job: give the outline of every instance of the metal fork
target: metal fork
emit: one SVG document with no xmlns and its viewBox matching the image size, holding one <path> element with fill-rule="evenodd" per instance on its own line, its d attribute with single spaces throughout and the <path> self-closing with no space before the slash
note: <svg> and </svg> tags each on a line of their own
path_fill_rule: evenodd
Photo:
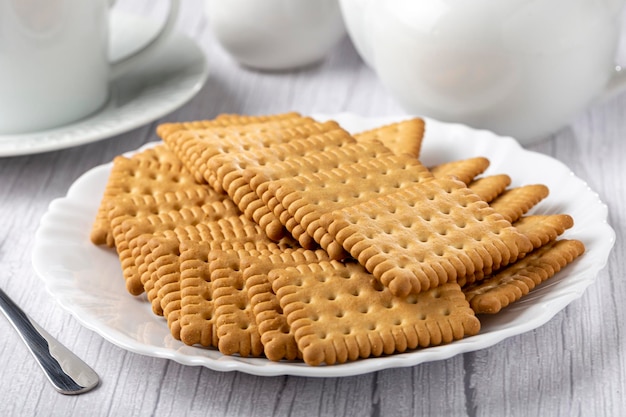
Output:
<svg viewBox="0 0 626 417">
<path fill-rule="evenodd" d="M 99 382 L 99 378 L 95 371 L 49 334 L 28 316 L 4 291 L 0 288 L 0 309 L 19 334 L 55 389 L 63 394 L 78 394 L 86 392 L 97 386 Z"/>
</svg>

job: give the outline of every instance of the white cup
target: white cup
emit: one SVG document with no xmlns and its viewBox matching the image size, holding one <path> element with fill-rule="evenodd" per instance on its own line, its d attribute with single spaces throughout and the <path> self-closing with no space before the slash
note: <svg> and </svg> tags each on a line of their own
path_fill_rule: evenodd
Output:
<svg viewBox="0 0 626 417">
<path fill-rule="evenodd" d="M 207 0 L 207 11 L 212 32 L 223 48 L 240 63 L 251 68 L 266 70 L 286 70 L 311 64 L 321 60 L 338 42 L 346 33 L 339 6 L 338 0 Z"/>
<path fill-rule="evenodd" d="M 408 112 L 487 129 L 517 138 L 523 145 L 537 142 L 572 121 L 577 114 L 597 100 L 621 91 L 626 84 L 626 71 L 617 71 L 615 61 L 620 29 L 620 16 L 623 0 L 546 0 L 538 1 L 516 0 L 432 0 L 426 1 L 404 0 L 340 0 L 348 32 L 362 58 L 372 67 L 388 90 Z"/>
<path fill-rule="evenodd" d="M 111 80 L 139 65 L 150 55 L 163 44 L 172 31 L 179 6 L 179 0 L 170 0 L 169 13 L 161 30 L 148 44 L 135 53 L 117 62 L 110 62 L 108 56 L 109 30 L 109 13 L 112 0 L 0 0 L 0 133 L 13 134 L 39 131 L 64 125 L 88 116 L 102 107 L 108 99 Z"/>
</svg>

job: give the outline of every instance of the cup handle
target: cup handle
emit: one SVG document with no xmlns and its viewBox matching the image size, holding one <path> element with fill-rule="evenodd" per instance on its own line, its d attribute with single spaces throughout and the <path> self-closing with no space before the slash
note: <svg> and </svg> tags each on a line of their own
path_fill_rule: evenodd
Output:
<svg viewBox="0 0 626 417">
<path fill-rule="evenodd" d="M 146 44 L 128 56 L 116 61 L 111 64 L 111 79 L 114 79 L 134 68 L 142 62 L 163 44 L 168 38 L 173 31 L 178 14 L 180 5 L 179 0 L 169 0 L 170 5 L 167 17 L 160 31 Z M 115 0 L 111 0 L 110 3 L 113 4 Z"/>
</svg>

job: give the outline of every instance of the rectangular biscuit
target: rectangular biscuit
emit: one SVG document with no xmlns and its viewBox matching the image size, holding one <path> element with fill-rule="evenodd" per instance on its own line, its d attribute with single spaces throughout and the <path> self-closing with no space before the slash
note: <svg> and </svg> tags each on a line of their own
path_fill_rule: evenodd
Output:
<svg viewBox="0 0 626 417">
<path fill-rule="evenodd" d="M 259 224 L 271 239 L 280 239 L 283 235 L 283 226 L 273 213 L 259 197 L 244 177 L 244 172 L 246 168 L 254 166 L 266 166 L 277 162 L 331 149 L 336 151 L 343 146 L 354 143 L 354 139 L 343 129 L 335 129 L 327 132 L 306 137 L 293 139 L 288 142 L 262 148 L 256 148 L 246 151 L 230 152 L 215 156 L 210 160 L 208 167 L 214 174 L 218 184 L 231 198 L 244 214 Z"/>
<path fill-rule="evenodd" d="M 162 138 L 173 132 L 183 130 L 202 130 L 220 127 L 236 126 L 263 123 L 274 121 L 287 120 L 291 120 L 304 117 L 296 112 L 288 112 L 270 115 L 258 115 L 220 114 L 216 118 L 209 120 L 203 120 L 174 123 L 165 123 L 158 125 L 156 131 L 158 136 Z"/>
<path fill-rule="evenodd" d="M 260 148 L 277 143 L 284 143 L 296 138 L 308 137 L 313 134 L 325 132 L 339 128 L 337 123 L 332 121 L 320 123 L 310 118 L 300 118 L 290 119 L 238 126 L 220 127 L 202 130 L 183 130 L 175 131 L 164 136 L 163 140 L 193 174 L 197 182 L 210 184 L 217 191 L 222 191 L 219 184 L 215 179 L 214 174 L 208 167 L 210 160 L 217 155 L 235 151 L 247 150 L 251 148 Z"/>
<path fill-rule="evenodd" d="M 92 229 L 90 237 L 91 241 L 96 244 L 105 244 L 111 247 L 115 245 L 110 224 L 108 211 L 113 207 L 112 200 L 119 196 L 132 196 L 136 195 L 153 196 L 163 193 L 177 190 L 181 187 L 195 187 L 193 177 L 173 153 L 165 145 L 158 145 L 128 157 L 118 156 L 114 160 Z M 213 193 L 212 199 L 223 199 Z M 209 193 L 208 189 L 205 194 Z"/>
<path fill-rule="evenodd" d="M 530 240 L 520 233 L 507 221 L 467 188 L 462 182 L 446 178 L 438 178 L 408 187 L 394 193 L 326 214 L 321 217 L 320 223 L 339 244 L 397 296 L 405 296 L 411 293 L 417 293 L 461 278 L 487 268 L 494 269 L 531 250 Z"/>
<path fill-rule="evenodd" d="M 573 226 L 573 221 L 572 217 L 566 214 L 555 214 L 551 215 L 536 215 L 524 216 L 512 224 L 517 231 L 530 240 L 533 251 L 553 241 L 565 231 Z M 484 279 L 487 276 L 493 274 L 524 257 L 526 253 L 520 253 L 518 257 L 509 259 L 507 264 L 502 264 L 495 270 L 487 267 L 472 274 L 468 274 L 456 280 L 462 287 Z"/>
<path fill-rule="evenodd" d="M 440 178 L 449 177 L 453 177 L 467 184 L 468 184 L 477 176 L 483 173 L 489 166 L 490 162 L 487 158 L 479 156 L 461 160 L 457 160 L 444 163 L 431 167 L 430 169 L 434 176 Z"/>
<path fill-rule="evenodd" d="M 392 192 L 403 185 L 433 177 L 429 171 L 416 159 L 406 155 L 395 155 L 381 144 L 372 142 L 367 144 L 349 144 L 331 152 L 322 151 L 299 157 L 289 158 L 284 161 L 259 167 L 250 167 L 245 170 L 244 175 L 249 181 L 250 185 L 292 235 L 306 248 L 312 248 L 311 240 L 317 242 L 335 258 L 343 255 L 343 250 L 328 239 L 321 239 L 324 234 L 316 220 L 325 212 L 336 207 L 356 203 L 367 195 Z M 365 189 L 365 184 L 372 185 L 372 192 L 364 191 L 360 197 L 355 196 L 356 190 Z"/>
<path fill-rule="evenodd" d="M 312 365 L 343 363 L 361 358 L 373 357 L 451 342 L 478 333 L 480 325 L 457 283 L 450 283 L 409 297 L 396 297 L 376 280 L 360 264 L 322 261 L 281 269 L 274 269 L 269 274 L 269 279 L 300 350 L 305 363 Z"/>
<path fill-rule="evenodd" d="M 255 264 L 259 263 L 265 265 L 274 262 L 291 265 L 306 260 L 317 260 L 324 256 L 323 252 L 306 251 L 300 248 L 277 250 L 265 249 L 259 250 L 253 249 L 215 250 L 206 242 L 185 241 L 181 245 L 181 289 L 182 293 L 181 330 L 181 338 L 186 344 L 211 343 L 204 346 L 215 346 L 225 355 L 238 354 L 245 357 L 250 356 L 258 357 L 265 352 L 261 334 L 256 319 L 257 315 L 254 311 L 256 304 L 252 299 L 266 298 L 273 294 L 262 294 L 258 285 L 251 289 L 245 273 L 247 267 L 243 266 L 243 259 L 251 260 Z M 275 360 L 297 358 L 297 351 L 294 345 L 282 347 L 283 356 L 270 356 Z M 266 328 L 269 311 L 265 311 L 263 315 Z M 275 340 L 273 344 L 274 349 L 279 349 Z"/>
<path fill-rule="evenodd" d="M 392 152 L 378 142 L 360 143 L 350 142 L 327 150 L 321 149 L 299 156 L 293 156 L 277 162 L 265 164 L 261 166 L 249 165 L 244 169 L 243 177 L 266 206 L 289 232 L 297 239 L 304 248 L 312 249 L 316 246 L 314 239 L 298 223 L 275 196 L 275 188 L 278 182 L 288 179 L 304 178 L 311 175 L 347 166 L 357 165 L 386 156 L 393 156 Z M 263 225 L 265 220 L 260 216 L 253 214 L 254 218 Z"/>
<path fill-rule="evenodd" d="M 505 174 L 498 174 L 477 178 L 471 181 L 467 186 L 484 201 L 489 203 L 505 191 L 507 187 L 511 184 L 511 178 Z"/>
<path fill-rule="evenodd" d="M 508 189 L 490 202 L 491 207 L 506 218 L 509 222 L 514 222 L 549 195 L 549 188 L 542 184 L 531 184 Z"/>
<path fill-rule="evenodd" d="M 277 298 L 272 289 L 268 276 L 270 271 L 312 262 L 317 262 L 330 259 L 322 249 L 313 251 L 302 248 L 294 248 L 264 256 L 254 256 L 248 255 L 241 258 L 241 267 L 249 302 L 252 309 L 264 349 L 265 356 L 269 359 L 275 361 L 284 359 L 291 360 L 301 357 L 293 334 L 290 329 Z"/>
<path fill-rule="evenodd" d="M 466 297 L 472 309 L 478 314 L 486 313 L 491 314 L 497 313 L 510 304 L 519 300 L 530 292 L 538 285 L 550 278 L 583 253 L 585 249 L 583 243 L 577 240 L 568 240 L 564 239 L 551 242 L 530 253 L 526 257 L 480 282 L 463 288 Z"/>
<path fill-rule="evenodd" d="M 164 214 L 150 216 L 146 218 L 130 220 L 124 223 L 125 238 L 128 242 L 128 251 L 120 255 L 126 279 L 129 271 L 133 273 L 132 279 L 139 281 L 149 300 L 153 305 L 153 310 L 157 315 L 162 313 L 161 300 L 163 296 L 160 291 L 162 283 L 160 273 L 152 266 L 155 259 L 155 246 L 163 239 L 176 243 L 189 240 L 199 242 L 206 242 L 212 250 L 262 250 L 279 251 L 291 247 L 296 243 L 288 239 L 283 239 L 277 242 L 268 239 L 263 233 L 258 226 L 241 215 L 223 213 L 218 210 L 212 211 L 204 209 L 174 211 Z M 128 287 L 131 278 L 127 278 Z"/>
<path fill-rule="evenodd" d="M 419 118 L 413 118 L 377 127 L 363 132 L 355 133 L 354 136 L 357 141 L 361 143 L 375 141 L 379 141 L 396 155 L 400 155 L 405 154 L 415 158 L 419 157 L 425 130 L 425 124 L 423 119 Z"/>
<path fill-rule="evenodd" d="M 228 200 L 214 200 L 210 195 L 205 199 L 203 194 L 189 193 L 182 190 L 177 192 L 165 193 L 157 198 L 148 197 L 137 195 L 130 197 L 118 197 L 115 201 L 115 207 L 109 212 L 113 235 L 127 289 L 133 295 L 141 294 L 144 290 L 144 286 L 136 260 L 140 255 L 141 247 L 138 243 L 141 235 L 149 235 L 173 229 L 176 225 L 195 224 L 205 221 L 215 220 L 227 215 L 239 215 L 238 209 Z"/>
<path fill-rule="evenodd" d="M 185 225 L 178 221 L 178 212 L 169 214 L 175 221 L 169 222 L 168 217 L 160 216 L 134 221 L 130 227 L 134 229 L 148 228 L 149 233 L 139 233 L 134 230 L 128 232 L 140 235 L 132 241 L 133 253 L 132 258 L 140 275 L 143 286 L 155 314 L 165 316 L 173 336 L 179 339 L 183 321 L 181 317 L 181 255 L 185 248 L 193 248 L 197 249 L 201 246 L 206 252 L 241 251 L 248 253 L 266 253 L 283 252 L 291 248 L 291 242 L 284 240 L 275 243 L 264 236 L 256 224 L 250 222 L 240 215 L 220 216 L 210 219 L 205 218 L 199 223 L 189 222 Z"/>
</svg>

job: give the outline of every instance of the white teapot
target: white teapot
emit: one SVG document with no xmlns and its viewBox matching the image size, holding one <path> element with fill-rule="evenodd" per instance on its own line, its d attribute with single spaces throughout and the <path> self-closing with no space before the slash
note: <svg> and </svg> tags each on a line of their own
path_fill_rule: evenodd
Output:
<svg viewBox="0 0 626 417">
<path fill-rule="evenodd" d="M 523 144 L 531 144 L 564 126 L 595 100 L 616 93 L 626 85 L 626 73 L 619 70 L 614 61 L 619 39 L 622 0 L 475 0 L 471 1 L 457 0 L 339 0 L 348 32 L 356 48 L 366 63 L 372 67 L 388 90 L 408 112 L 461 123 L 515 137 Z"/>
</svg>

